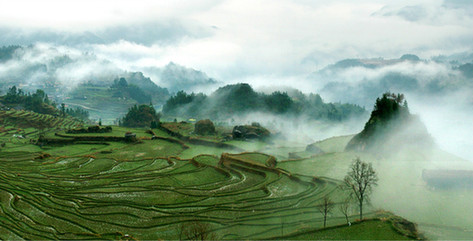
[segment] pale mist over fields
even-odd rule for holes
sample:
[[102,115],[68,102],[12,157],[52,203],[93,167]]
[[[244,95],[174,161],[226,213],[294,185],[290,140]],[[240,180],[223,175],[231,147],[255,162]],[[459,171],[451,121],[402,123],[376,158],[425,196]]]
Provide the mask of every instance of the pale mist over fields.
[[[22,80],[24,85],[54,81],[67,92],[81,83],[92,79],[97,81],[108,80],[125,72],[141,72],[157,84],[174,93],[180,90],[210,93],[222,85],[234,83],[250,83],[257,91],[298,89],[305,93],[319,93],[325,101],[355,103],[371,111],[376,98],[386,91],[405,93],[412,113],[417,114],[440,147],[473,162],[473,98],[473,77],[469,63],[473,63],[473,3],[467,0],[361,1],[342,0],[326,1],[252,1],[230,0],[174,1],[18,1],[3,3],[0,12],[0,46],[23,45],[22,49],[14,53],[13,57],[0,66],[0,81]],[[362,120],[334,123],[332,127],[312,130],[311,125],[302,119],[295,126],[291,120],[281,120],[281,131],[289,127],[308,131],[307,142],[335,135],[353,134],[360,131],[368,117]],[[419,58],[399,58],[406,54],[414,55]],[[264,119],[266,116],[253,116],[248,119]]]

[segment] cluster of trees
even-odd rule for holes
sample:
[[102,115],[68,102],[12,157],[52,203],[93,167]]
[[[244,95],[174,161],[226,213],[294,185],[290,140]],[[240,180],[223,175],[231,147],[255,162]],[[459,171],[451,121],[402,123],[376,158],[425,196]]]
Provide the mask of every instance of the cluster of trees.
[[89,113],[88,111],[83,109],[79,107],[75,107],[77,108],[66,108],[65,111],[65,115],[68,115],[84,121],[90,120],[89,119]]
[[118,78],[120,79],[115,79],[113,85],[112,83],[111,88],[114,93],[113,92],[113,97],[121,97],[130,98],[136,100],[139,104],[146,103],[150,103],[151,99],[150,95],[146,94],[141,88],[137,86],[132,84],[128,84],[128,83],[125,78]]
[[22,109],[29,110],[41,114],[60,115],[64,117],[67,115],[77,118],[84,121],[87,121],[89,117],[89,112],[79,107],[73,108],[66,108],[64,103],[61,104],[61,108],[59,109],[55,106],[57,105],[54,101],[50,101],[48,96],[42,89],[37,89],[33,94],[24,92],[22,89],[12,86],[4,96],[0,96],[0,102],[11,108],[18,107]]
[[163,113],[170,115],[177,115],[185,117],[191,117],[195,116],[197,119],[197,115],[203,107],[203,103],[207,98],[207,96],[201,93],[196,94],[194,93],[188,94],[183,91],[179,91],[173,96],[168,99],[163,107]]
[[53,114],[57,113],[56,104],[50,101],[46,93],[42,89],[37,89],[35,93],[31,94],[32,93],[26,93],[21,89],[17,88],[16,86],[12,86],[4,96],[0,97],[1,102],[11,107],[22,107],[22,109],[30,110],[38,113],[45,114]]
[[382,98],[377,98],[375,104],[373,112],[371,113],[371,117],[370,119],[374,120],[378,120],[382,122],[387,122],[395,118],[405,116],[409,114],[409,111],[407,102],[405,99],[403,94],[396,94],[388,92],[383,94]]
[[119,126],[132,127],[145,127],[158,128],[160,121],[160,114],[156,112],[153,106],[149,105],[135,105],[129,109],[128,113],[119,121]]
[[320,95],[316,94],[306,95],[299,91],[290,96],[287,92],[276,91],[270,94],[259,93],[254,91],[250,85],[241,82],[241,84],[229,85],[220,88],[208,96],[201,93],[196,94],[194,93],[189,94],[183,91],[179,91],[173,96],[169,98],[163,107],[163,113],[172,116],[181,116],[189,118],[200,118],[223,119],[230,117],[235,114],[251,112],[262,112],[281,115],[287,115],[298,116],[303,114],[307,115],[313,119],[324,119],[341,121],[355,115],[359,115],[365,113],[365,109],[357,105],[336,103],[324,103]]

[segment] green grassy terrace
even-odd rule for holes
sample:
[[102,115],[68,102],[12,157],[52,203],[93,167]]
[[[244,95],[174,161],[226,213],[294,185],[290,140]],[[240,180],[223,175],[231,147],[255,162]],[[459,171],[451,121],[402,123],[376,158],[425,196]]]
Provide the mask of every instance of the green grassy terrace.
[[[159,129],[152,130],[159,139],[151,139],[152,135],[146,129],[114,127],[112,133],[65,134],[66,130],[75,125],[65,125],[39,130],[33,127],[2,127],[0,134],[0,143],[6,143],[0,150],[0,238],[7,240],[32,239],[136,239],[140,240],[179,239],[183,228],[196,222],[208,224],[208,232],[214,234],[216,238],[230,240],[283,238],[291,239],[345,239],[349,236],[355,239],[403,239],[406,235],[386,231],[391,230],[388,222],[369,221],[347,227],[345,218],[336,208],[328,220],[328,226],[336,226],[331,229],[319,230],[323,225],[323,216],[316,210],[322,198],[328,194],[338,206],[347,196],[338,187],[341,181],[324,173],[330,170],[323,161],[320,167],[309,161],[315,158],[296,161],[277,160],[273,163],[274,156],[263,150],[272,150],[272,143],[254,142],[249,149],[244,142],[235,142],[244,152],[180,140]],[[91,140],[41,145],[35,144],[40,134],[47,138],[67,140],[72,138],[58,136],[54,134],[84,137],[90,136]],[[129,130],[137,135],[137,142],[111,141],[97,141],[96,137],[116,136],[123,137]],[[366,210],[367,217],[375,217],[374,210]],[[15,136],[22,133],[27,135],[21,139]],[[351,221],[355,220],[356,212],[352,212]],[[303,169],[297,169],[302,162]],[[288,156],[281,152],[279,156]],[[307,170],[313,164],[311,172]],[[306,233],[315,229],[319,231]]]

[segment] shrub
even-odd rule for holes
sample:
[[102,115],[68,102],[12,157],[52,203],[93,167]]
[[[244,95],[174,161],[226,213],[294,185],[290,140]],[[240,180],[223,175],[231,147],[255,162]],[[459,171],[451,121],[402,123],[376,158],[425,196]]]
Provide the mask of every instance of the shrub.
[[157,123],[159,123],[160,117],[160,116],[152,106],[146,105],[135,106],[137,105],[131,107],[128,112],[122,120],[121,122],[122,126],[129,127],[150,127],[153,122],[156,127],[158,126]]
[[215,127],[212,121],[208,119],[204,119],[206,120],[201,120],[196,123],[195,126],[194,132],[199,135],[204,135],[215,134]]

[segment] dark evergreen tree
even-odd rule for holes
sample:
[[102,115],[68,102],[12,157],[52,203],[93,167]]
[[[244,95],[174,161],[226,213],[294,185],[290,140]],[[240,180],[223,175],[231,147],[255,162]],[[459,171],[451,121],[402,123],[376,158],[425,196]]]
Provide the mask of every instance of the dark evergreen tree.
[[65,103],[61,103],[61,114],[64,118],[66,116],[66,112]]

